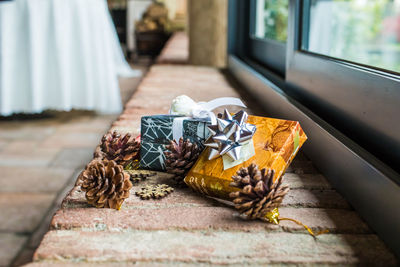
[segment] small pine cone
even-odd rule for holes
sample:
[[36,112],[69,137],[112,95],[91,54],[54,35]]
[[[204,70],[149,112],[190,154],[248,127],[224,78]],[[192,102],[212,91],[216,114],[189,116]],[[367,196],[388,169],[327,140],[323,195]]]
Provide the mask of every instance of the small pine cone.
[[125,173],[122,166],[117,164],[115,161],[101,160],[93,160],[81,174],[81,189],[87,193],[85,195],[88,203],[98,208],[111,208],[119,210],[124,200],[129,197],[130,191],[132,185],[129,174]]
[[117,164],[121,165],[125,168],[135,160],[139,160],[140,144],[128,133],[122,136],[115,131],[112,133],[108,133],[103,136],[100,146],[100,149],[96,149],[94,156],[97,156],[101,158],[105,158],[108,160],[114,160]]
[[230,183],[230,186],[238,188],[241,190],[230,193],[230,196],[233,200],[236,209],[238,209],[241,214],[245,215],[248,219],[264,218],[267,213],[280,206],[283,198],[289,190],[288,186],[282,184],[282,177],[273,183],[274,170],[270,169],[266,170],[267,169],[258,170],[258,166],[252,163],[249,167],[240,169],[235,176],[232,176],[233,182]]
[[164,152],[166,158],[165,163],[167,172],[173,174],[174,174],[174,180],[179,184],[183,185],[183,180],[200,155],[201,150],[199,146],[195,143],[191,143],[189,139],[185,140],[181,137],[178,143],[176,140],[171,140],[169,145],[165,146],[168,151]]

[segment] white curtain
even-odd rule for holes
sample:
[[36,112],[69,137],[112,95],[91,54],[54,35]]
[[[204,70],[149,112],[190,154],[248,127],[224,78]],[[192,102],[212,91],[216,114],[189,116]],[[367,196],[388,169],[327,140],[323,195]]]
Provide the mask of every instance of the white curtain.
[[9,115],[13,113],[37,113],[46,109],[65,110],[78,109],[93,110],[103,113],[118,113],[122,110],[118,81],[118,76],[138,76],[141,72],[133,71],[124,59],[114,26],[107,8],[106,0],[15,0],[0,3],[0,115]]

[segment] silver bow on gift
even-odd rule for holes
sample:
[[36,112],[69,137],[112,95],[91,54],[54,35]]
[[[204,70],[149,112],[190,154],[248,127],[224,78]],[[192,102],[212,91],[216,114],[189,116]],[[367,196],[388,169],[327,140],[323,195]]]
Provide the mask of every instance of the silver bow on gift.
[[253,136],[256,130],[256,126],[251,124],[246,123],[248,118],[248,114],[242,110],[232,116],[225,108],[222,118],[217,118],[217,125],[207,126],[211,133],[211,136],[205,141],[204,145],[211,148],[210,149],[208,160],[211,160],[220,156],[226,155],[235,161],[240,159],[241,151],[242,146],[249,143]]

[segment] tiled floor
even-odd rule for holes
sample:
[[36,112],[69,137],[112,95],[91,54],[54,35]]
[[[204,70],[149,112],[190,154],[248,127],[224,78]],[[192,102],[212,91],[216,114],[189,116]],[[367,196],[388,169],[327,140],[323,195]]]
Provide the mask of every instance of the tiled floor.
[[[116,119],[118,114],[114,115],[97,115],[91,112],[79,111],[71,112],[54,112],[39,116],[6,118],[0,118],[0,266],[17,266],[31,261],[34,252],[48,228],[51,218],[60,205],[62,200],[72,187],[77,174],[91,158],[94,149],[105,132],[109,129],[112,122]],[[121,94],[124,103],[128,100],[142,78],[126,78],[121,80]],[[148,62],[141,62],[133,68],[138,68],[145,72],[148,66]]]

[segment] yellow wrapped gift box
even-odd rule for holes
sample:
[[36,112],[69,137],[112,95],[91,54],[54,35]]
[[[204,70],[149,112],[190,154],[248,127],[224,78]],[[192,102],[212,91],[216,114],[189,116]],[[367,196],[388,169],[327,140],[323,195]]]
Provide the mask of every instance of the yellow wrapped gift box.
[[253,137],[255,155],[241,164],[228,169],[224,169],[223,158],[219,157],[208,161],[209,147],[204,150],[196,163],[186,176],[184,181],[190,187],[195,190],[207,195],[224,199],[229,199],[229,193],[238,190],[228,185],[232,181],[232,177],[241,167],[246,167],[253,163],[258,165],[259,169],[266,168],[271,168],[275,170],[275,180],[282,176],[302,145],[308,139],[300,126],[299,122],[254,116],[249,115],[247,123],[256,125],[257,129]]

